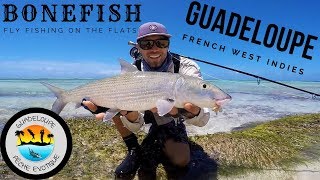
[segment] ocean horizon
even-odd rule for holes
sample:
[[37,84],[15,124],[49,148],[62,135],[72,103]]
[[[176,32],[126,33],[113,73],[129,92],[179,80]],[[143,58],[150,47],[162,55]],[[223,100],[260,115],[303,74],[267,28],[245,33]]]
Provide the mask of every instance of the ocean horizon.
[[[0,81],[3,80],[97,80],[105,78],[113,77],[115,75],[109,75],[111,76],[106,76],[99,78],[100,77],[92,78],[6,78],[0,77]],[[284,83],[287,82],[320,82],[320,80],[305,80],[301,81],[297,80],[278,80],[280,81],[274,80],[275,81]],[[251,77],[244,79],[224,79],[222,80],[229,81],[256,81],[254,80],[247,80]],[[217,80],[217,78],[204,78],[204,80]],[[254,79],[256,78],[252,78],[250,79]],[[269,79],[273,80],[270,78],[269,78]],[[218,79],[221,80],[223,79]]]

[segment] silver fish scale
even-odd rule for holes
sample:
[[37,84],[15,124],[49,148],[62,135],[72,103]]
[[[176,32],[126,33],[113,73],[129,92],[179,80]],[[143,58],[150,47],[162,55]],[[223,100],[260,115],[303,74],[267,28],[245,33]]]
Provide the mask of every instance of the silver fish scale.
[[174,87],[176,80],[181,76],[177,74],[165,73],[167,74],[156,72],[146,72],[148,73],[138,71],[140,72],[131,72],[123,74],[118,76],[97,81],[87,85],[81,86],[70,91],[66,92],[65,96],[67,101],[77,102],[81,101],[83,97],[88,97],[97,105],[115,109],[128,110],[143,110],[150,109],[154,107],[157,100],[161,99],[172,98]]

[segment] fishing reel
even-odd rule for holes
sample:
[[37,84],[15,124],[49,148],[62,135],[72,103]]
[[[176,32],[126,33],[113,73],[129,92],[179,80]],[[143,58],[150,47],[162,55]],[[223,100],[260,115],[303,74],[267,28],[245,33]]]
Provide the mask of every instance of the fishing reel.
[[142,57],[141,52],[140,54],[137,47],[135,46],[138,44],[131,41],[130,42],[129,40],[128,45],[134,46],[130,49],[129,53],[132,58],[136,60],[141,59],[142,59]]

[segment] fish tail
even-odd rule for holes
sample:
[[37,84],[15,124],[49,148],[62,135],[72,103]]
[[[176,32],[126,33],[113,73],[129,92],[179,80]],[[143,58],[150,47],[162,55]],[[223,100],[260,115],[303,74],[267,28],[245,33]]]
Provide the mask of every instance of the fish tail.
[[51,111],[52,111],[58,114],[60,113],[68,102],[66,102],[65,97],[63,94],[66,92],[63,89],[56,87],[44,82],[40,82],[45,86],[51,91],[52,91],[57,98],[55,102],[53,103]]

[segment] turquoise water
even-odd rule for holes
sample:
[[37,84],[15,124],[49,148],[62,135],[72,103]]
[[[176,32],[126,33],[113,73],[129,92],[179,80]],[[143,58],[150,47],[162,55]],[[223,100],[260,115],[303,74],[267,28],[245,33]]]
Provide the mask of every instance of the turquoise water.
[[[244,124],[252,122],[262,122],[289,115],[313,113],[320,113],[320,96],[315,99],[309,94],[264,81],[259,83],[254,79],[250,81],[208,80],[232,96],[232,100],[223,108],[223,112],[216,115],[211,112],[211,119],[206,127],[200,128],[191,127],[189,132],[200,134],[211,133],[225,131],[229,131]],[[71,89],[93,81],[92,79],[48,79],[20,80],[7,79],[5,80],[0,80],[0,130],[2,130],[5,122],[16,113],[23,109],[31,107],[41,107],[50,109],[56,98],[47,88],[43,86],[40,82],[46,82],[63,89]],[[93,116],[88,111],[82,108],[75,109],[74,104],[69,103],[60,114],[64,118],[73,117]],[[283,83],[320,94],[320,82],[283,82]]]
[[[44,160],[48,157],[49,157],[53,150],[54,146],[52,143],[51,145],[41,146],[32,145],[28,145],[18,146],[19,151],[22,156],[27,159],[31,161],[40,161]],[[38,154],[40,156],[32,156],[30,152],[31,151],[32,151]]]

